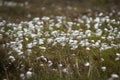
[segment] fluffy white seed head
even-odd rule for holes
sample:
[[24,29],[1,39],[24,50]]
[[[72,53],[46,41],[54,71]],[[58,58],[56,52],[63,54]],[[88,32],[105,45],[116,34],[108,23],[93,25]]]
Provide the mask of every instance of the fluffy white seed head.
[[106,67],[104,66],[101,67],[102,71],[106,71]]
[[32,73],[33,74],[31,71],[27,71],[26,74],[27,79],[28,78],[32,77]]
[[84,64],[86,67],[90,66],[90,64],[91,63],[87,62]]
[[114,78],[119,78],[119,75],[115,74],[111,74],[111,78],[116,79]]

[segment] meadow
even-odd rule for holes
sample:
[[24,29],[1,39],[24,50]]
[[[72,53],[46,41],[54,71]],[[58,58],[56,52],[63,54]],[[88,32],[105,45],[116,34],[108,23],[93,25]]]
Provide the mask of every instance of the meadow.
[[[35,13],[27,14],[27,18],[22,16],[17,22],[16,19],[17,16],[14,16],[13,20],[12,18],[8,13],[4,14],[0,13],[1,14],[0,23],[0,80],[120,80],[120,16],[120,11],[117,9],[112,9],[109,11],[105,11],[106,9],[103,11],[99,10],[95,11],[91,9],[86,9],[86,11],[81,11],[85,9],[81,9],[79,12],[79,8],[75,8],[68,6],[67,7],[66,11],[76,11],[76,13],[72,12],[63,14],[63,13],[58,13],[63,11],[64,13],[63,7],[62,8],[58,7],[57,9],[53,9],[53,13],[48,11],[44,14],[45,7],[41,7],[43,11],[40,17],[37,11],[36,16],[31,16]],[[21,6],[21,4],[15,4],[14,2],[14,6],[19,5],[17,6]],[[3,7],[2,11],[8,11],[4,8]],[[82,12],[84,12],[82,14],[78,14]],[[58,12],[55,11],[58,10]],[[17,13],[21,12],[25,12],[23,11]],[[12,15],[14,14],[9,14]],[[49,14],[54,14],[52,15]],[[9,17],[10,19],[7,18]]]

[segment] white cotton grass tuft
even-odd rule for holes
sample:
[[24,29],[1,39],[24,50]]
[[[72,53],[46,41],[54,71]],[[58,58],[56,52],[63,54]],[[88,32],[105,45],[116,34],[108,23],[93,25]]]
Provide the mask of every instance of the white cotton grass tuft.
[[101,60],[102,63],[104,60],[104,58],[99,59]]
[[99,36],[101,36],[103,31],[101,29],[97,29],[96,31],[96,35]]
[[62,71],[64,72],[62,73],[68,73],[68,68],[64,68]]
[[89,51],[91,49],[88,47],[85,49]]
[[92,31],[90,30],[86,30],[85,33],[86,36],[90,37],[92,35]]
[[26,72],[26,76],[28,79],[32,77],[33,73],[34,72],[28,71]]
[[116,38],[119,38],[120,40],[120,33],[119,31]]
[[91,63],[87,62],[83,65],[87,67],[91,65],[89,64]]
[[115,78],[113,79],[118,78],[119,78],[119,75],[114,73],[112,75],[111,73],[111,78]]
[[45,65],[41,63],[40,66],[43,67]]
[[49,59],[48,64],[49,67],[53,65],[52,60],[51,62]]
[[9,59],[13,62],[16,60],[14,56],[9,56]]
[[118,80],[119,79],[119,75],[114,73],[112,75],[111,73],[111,77],[107,80]]
[[101,67],[102,71],[106,71],[106,66],[103,66]]
[[30,42],[28,45],[27,43],[27,48],[32,48],[33,46],[32,42],[31,44]]
[[116,53],[116,56],[115,61],[119,61],[120,59],[120,53]]
[[21,79],[24,80],[25,79],[25,75],[22,73],[21,72],[20,77]]
[[58,68],[61,68],[63,66],[60,62],[60,64],[58,64]]
[[119,57],[120,57],[120,53],[116,53],[116,56]]
[[120,59],[118,56],[117,58],[116,56],[115,61],[119,61]]
[[0,41],[3,37],[2,34],[0,34]]
[[40,57],[43,61],[47,62],[47,58],[43,56],[40,56]]

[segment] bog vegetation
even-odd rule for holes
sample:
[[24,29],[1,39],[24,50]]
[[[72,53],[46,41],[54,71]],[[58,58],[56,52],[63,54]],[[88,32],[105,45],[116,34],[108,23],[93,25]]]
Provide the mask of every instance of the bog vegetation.
[[[120,11],[112,10],[112,11],[108,13],[102,12],[97,12],[89,13],[87,16],[86,14],[81,16],[73,17],[72,18],[64,15],[60,16],[48,16],[36,17],[31,20],[28,21],[12,22],[4,20],[3,21],[1,17],[0,26],[0,80],[119,80],[120,78],[120,20],[119,15],[120,17]],[[67,9],[74,10],[71,6]],[[27,16],[30,17],[30,15]]]

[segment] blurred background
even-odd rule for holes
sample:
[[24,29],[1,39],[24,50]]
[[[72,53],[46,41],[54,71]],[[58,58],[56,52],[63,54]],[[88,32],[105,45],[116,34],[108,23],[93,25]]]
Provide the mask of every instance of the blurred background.
[[50,16],[50,17],[59,16],[66,16],[72,18],[78,17],[83,15],[87,15],[91,16],[96,13],[102,12],[105,13],[109,13],[111,11],[115,11],[113,10],[120,11],[120,0],[0,0],[0,20],[4,20],[2,19],[12,22],[12,21],[15,22],[20,22],[22,20],[30,20],[35,17]]

